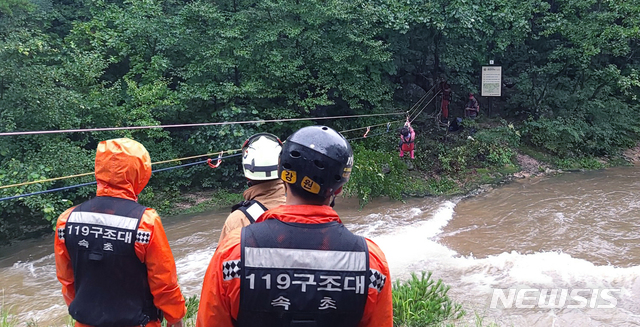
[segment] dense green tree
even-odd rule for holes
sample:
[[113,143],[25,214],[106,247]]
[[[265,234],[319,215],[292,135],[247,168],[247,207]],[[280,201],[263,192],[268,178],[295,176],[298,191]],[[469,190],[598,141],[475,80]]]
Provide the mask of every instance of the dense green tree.
[[[502,66],[507,87],[495,102],[501,116],[510,119],[523,131],[520,141],[562,157],[610,155],[636,142],[640,133],[640,57],[640,4],[635,0],[453,0],[329,0],[194,0],[0,0],[0,131],[12,131],[257,120],[393,112],[406,107],[406,90],[429,90],[439,77],[446,77],[453,86],[457,108],[463,100],[462,94],[479,91],[480,68],[491,60]],[[144,143],[156,161],[238,148],[247,136],[258,131],[269,131],[283,138],[310,120],[290,123],[223,125],[209,127],[0,137],[0,185],[92,171],[93,151],[100,140],[128,135]],[[43,226],[63,208],[91,196],[92,187],[0,202],[0,242]],[[241,187],[238,162],[231,160],[214,170],[202,165],[155,175],[141,200],[155,204],[186,188]],[[91,176],[0,190],[1,197],[90,181]],[[382,117],[351,120],[322,121],[340,130],[382,123]],[[493,144],[473,151],[491,153],[500,146]]]

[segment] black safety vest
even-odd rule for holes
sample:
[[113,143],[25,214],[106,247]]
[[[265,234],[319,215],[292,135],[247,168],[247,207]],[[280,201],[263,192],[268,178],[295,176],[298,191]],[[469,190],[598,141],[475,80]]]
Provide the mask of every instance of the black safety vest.
[[268,210],[263,204],[256,200],[251,200],[249,201],[242,201],[237,204],[233,206],[231,212],[239,210],[245,215],[252,225],[261,215],[263,213]]
[[372,274],[369,268],[369,254],[365,239],[350,232],[339,222],[315,224],[287,223],[274,219],[270,219],[261,223],[250,225],[242,229],[241,243],[240,280],[240,302],[237,326],[242,327],[260,326],[265,327],[356,327],[362,318],[366,302]]
[[109,197],[97,197],[80,205],[72,211],[67,221],[64,232],[58,231],[59,237],[63,237],[71,259],[74,274],[75,298],[69,306],[69,313],[76,321],[93,326],[144,326],[150,321],[162,319],[158,309],[154,306],[148,283],[146,266],[137,258],[134,247],[135,242],[148,243],[151,236],[149,232],[138,231],[138,226],[146,208],[131,200]]

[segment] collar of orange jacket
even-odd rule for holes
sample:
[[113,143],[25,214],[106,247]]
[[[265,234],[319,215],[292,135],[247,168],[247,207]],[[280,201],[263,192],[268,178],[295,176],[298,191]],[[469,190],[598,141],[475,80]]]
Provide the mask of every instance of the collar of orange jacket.
[[100,142],[97,148],[95,163],[95,175],[97,183],[97,196],[106,196],[122,198],[137,201],[137,196],[144,188],[147,184],[151,176],[151,162],[149,154],[142,144],[127,138],[119,138]]
[[313,205],[282,205],[265,212],[256,222],[261,222],[268,219],[277,219],[284,222],[288,222],[312,224],[326,223],[336,221],[342,223],[338,215],[332,207],[324,205],[323,206]]

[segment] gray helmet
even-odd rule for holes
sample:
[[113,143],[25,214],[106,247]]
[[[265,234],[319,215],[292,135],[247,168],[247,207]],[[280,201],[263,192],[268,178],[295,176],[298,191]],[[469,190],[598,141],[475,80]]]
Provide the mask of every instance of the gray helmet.
[[308,126],[294,132],[284,143],[280,157],[278,172],[281,179],[293,188],[314,194],[325,199],[332,195],[349,180],[353,164],[353,152],[349,142],[340,134],[327,126]]

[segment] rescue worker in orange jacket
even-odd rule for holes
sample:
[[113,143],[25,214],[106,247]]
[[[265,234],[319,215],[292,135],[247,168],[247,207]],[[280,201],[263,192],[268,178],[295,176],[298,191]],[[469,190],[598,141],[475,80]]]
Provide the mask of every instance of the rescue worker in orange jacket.
[[249,188],[242,193],[245,200],[233,206],[232,213],[226,218],[219,240],[219,244],[233,230],[254,223],[262,213],[269,209],[273,208],[285,203],[285,196],[284,183],[278,176],[278,160],[283,144],[277,136],[267,133],[259,133],[252,136],[244,142],[242,149],[243,154],[242,165],[245,176],[248,180]]
[[384,254],[376,244],[347,230],[331,206],[335,198],[349,178],[353,164],[353,152],[347,140],[337,132],[325,126],[310,126],[301,129],[291,135],[283,145],[278,170],[287,190],[286,204],[265,212],[256,223],[231,232],[217,248],[205,275],[196,325],[200,327],[247,327],[251,326],[272,327],[292,326],[341,327],[392,327],[393,323],[391,283],[388,266]]
[[56,227],[57,235],[54,243],[57,278],[62,284],[62,294],[69,308],[69,313],[76,321],[76,326],[136,326],[159,327],[164,316],[170,326],[182,326],[182,319],[186,312],[185,301],[178,284],[174,259],[160,218],[156,211],[137,204],[137,196],[147,184],[151,176],[151,161],[147,150],[138,142],[125,138],[101,141],[97,148],[95,163],[95,175],[97,182],[97,197],[67,210],[59,216]]
[[449,105],[451,101],[452,95],[451,87],[446,80],[447,79],[443,79],[440,83],[440,91],[442,96],[441,101],[442,122],[448,122],[448,115]]

